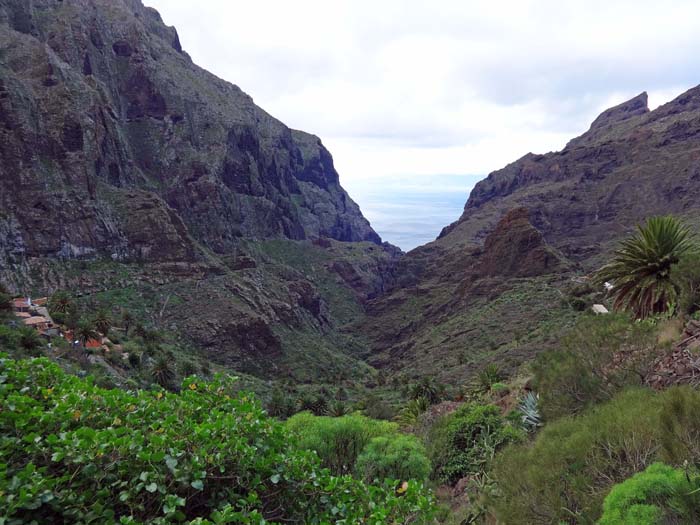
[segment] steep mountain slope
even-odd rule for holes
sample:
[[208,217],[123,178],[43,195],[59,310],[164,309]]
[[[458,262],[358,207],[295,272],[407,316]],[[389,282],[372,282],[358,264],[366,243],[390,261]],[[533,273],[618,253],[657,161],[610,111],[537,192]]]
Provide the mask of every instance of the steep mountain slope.
[[[593,271],[618,239],[650,215],[673,213],[697,225],[700,221],[700,89],[696,87],[656,110],[648,111],[646,92],[601,114],[583,135],[569,142],[562,151],[540,155],[529,154],[478,183],[469,197],[462,218],[444,229],[437,241],[410,252],[399,263],[395,288],[369,305],[374,319],[367,333],[374,338],[374,364],[414,375],[432,373],[457,382],[491,360],[503,363],[518,362],[544,346],[575,314],[564,302],[573,284],[572,277]],[[542,255],[532,255],[526,233],[529,228],[540,233],[532,235],[566,261],[555,269],[541,264]],[[510,271],[477,271],[473,268],[505,267]]]
[[282,237],[292,239],[328,237],[344,241],[381,241],[341,186],[330,155],[315,136],[291,130],[256,106],[248,95],[194,65],[181,48],[176,31],[165,26],[157,13],[137,0],[37,0],[1,0],[0,5],[0,125],[3,163],[0,167],[1,223],[0,252],[11,255],[5,264],[22,264],[29,257],[104,254],[116,260],[193,260],[201,258],[200,245],[220,254],[230,251],[241,237]]
[[362,312],[361,301],[382,290],[384,269],[399,251],[384,245],[341,186],[331,156],[317,137],[290,129],[263,111],[243,91],[196,66],[181,48],[176,30],[164,25],[158,13],[137,0],[0,0],[0,279],[17,292],[46,294],[63,287],[81,295],[86,303],[127,306],[214,361],[265,376],[289,376],[302,381],[367,368],[352,355],[359,346],[338,330]]

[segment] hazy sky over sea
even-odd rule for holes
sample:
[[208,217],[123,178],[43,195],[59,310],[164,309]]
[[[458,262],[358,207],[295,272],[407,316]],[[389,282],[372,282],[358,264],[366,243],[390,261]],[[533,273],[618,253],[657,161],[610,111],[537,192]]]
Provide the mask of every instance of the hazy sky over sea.
[[[258,0],[254,2],[234,0],[144,0],[159,10],[166,23],[177,27],[183,47],[197,64],[236,84],[253,97],[256,103],[291,127],[317,134],[331,151],[343,183],[382,236],[406,249],[435,236],[441,228],[459,215],[474,181],[531,151],[539,153],[561,149],[568,140],[586,130],[593,119],[604,109],[647,90],[652,109],[700,82],[700,30],[700,3],[695,0],[656,1],[640,0],[482,0],[295,0]],[[397,179],[411,184],[411,192],[397,192]]]

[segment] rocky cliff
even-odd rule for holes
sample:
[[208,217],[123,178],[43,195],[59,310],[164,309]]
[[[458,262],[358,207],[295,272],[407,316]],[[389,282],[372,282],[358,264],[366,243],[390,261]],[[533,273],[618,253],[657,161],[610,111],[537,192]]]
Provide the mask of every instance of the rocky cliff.
[[384,290],[384,274],[400,251],[382,242],[340,184],[331,156],[316,136],[290,129],[257,106],[242,90],[196,66],[181,46],[175,29],[164,25],[158,13],[137,0],[0,0],[0,279],[17,293],[46,294],[62,288],[78,295],[87,312],[104,305],[118,315],[123,308],[167,334],[167,340],[221,366],[262,376],[307,381],[367,374],[367,367],[357,359],[361,346],[342,332],[342,327],[362,314],[362,303]]
[[646,92],[602,113],[584,134],[570,141],[562,151],[540,155],[531,153],[488,176],[474,187],[459,220],[444,229],[437,241],[410,252],[398,264],[397,279],[391,291],[370,303],[374,318],[367,333],[374,339],[374,362],[380,366],[414,375],[433,373],[454,381],[462,380],[489,361],[517,362],[542,348],[573,315],[565,300],[575,284],[572,280],[595,270],[618,240],[647,217],[658,214],[676,214],[695,226],[700,224],[700,87],[696,87],[657,109],[649,111]]
[[534,224],[543,234],[547,240],[570,257],[588,266],[596,261],[596,256],[609,248],[609,244],[650,215],[672,213],[696,220],[700,204],[700,87],[696,87],[653,111],[648,110],[646,92],[602,113],[586,133],[570,141],[562,151],[541,155],[529,154],[501,170],[493,172],[476,186],[469,197],[462,217],[443,231],[438,242],[443,245],[480,242],[506,210],[523,205],[530,209]]
[[255,105],[252,99],[238,88],[197,67],[181,47],[176,30],[165,26],[157,12],[136,0],[0,0],[0,253],[3,266],[18,266],[35,257],[61,257],[108,256],[115,260],[190,261],[202,258],[202,247],[218,254],[230,252],[241,238],[285,238],[299,240],[326,237],[343,241],[381,241],[341,186],[331,156],[317,137],[290,129]]

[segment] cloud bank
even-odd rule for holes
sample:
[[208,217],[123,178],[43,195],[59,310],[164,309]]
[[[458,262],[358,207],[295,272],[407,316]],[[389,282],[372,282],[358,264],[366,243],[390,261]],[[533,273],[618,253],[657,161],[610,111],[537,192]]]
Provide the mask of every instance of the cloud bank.
[[540,153],[560,149],[572,137],[583,132],[600,111],[646,90],[653,108],[699,82],[700,3],[693,1],[654,2],[643,0],[591,1],[547,0],[487,1],[357,0],[237,1],[145,0],[160,12],[166,23],[177,26],[182,44],[196,63],[247,91],[259,105],[291,127],[318,134],[333,153],[342,182],[362,207],[369,186],[375,195],[384,186],[392,193],[391,177],[406,176],[429,188],[449,174],[485,175],[531,151]]

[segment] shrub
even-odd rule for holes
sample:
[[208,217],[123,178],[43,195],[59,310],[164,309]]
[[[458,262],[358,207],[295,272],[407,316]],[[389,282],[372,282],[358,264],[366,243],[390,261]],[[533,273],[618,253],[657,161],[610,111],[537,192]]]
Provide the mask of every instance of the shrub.
[[700,253],[694,253],[686,254],[680,261],[674,272],[674,279],[680,288],[680,295],[678,305],[681,312],[687,315],[691,315],[700,310]]
[[0,349],[7,350],[13,350],[17,349],[19,342],[19,331],[3,325],[0,325]]
[[267,405],[267,411],[271,416],[281,418],[286,418],[292,415],[294,412],[295,407],[289,393],[277,388],[275,388],[272,393]]
[[328,402],[325,396],[320,393],[313,395],[309,393],[304,393],[299,398],[297,402],[297,409],[301,412],[307,411],[319,416],[326,414],[328,407]]
[[[532,365],[535,387],[540,394],[540,406],[543,417],[548,420],[579,412],[592,405],[608,400],[625,387],[641,385],[652,356],[657,352],[654,328],[650,323],[632,323],[625,314],[610,314],[602,316],[590,316],[582,318],[562,339],[559,350],[544,352],[537,357]],[[626,359],[623,367],[611,367],[615,356],[622,351],[626,352]]]
[[28,351],[32,351],[37,349],[43,345],[41,338],[38,333],[35,329],[28,326],[24,326],[18,329],[18,343],[21,348]]
[[167,389],[172,388],[172,383],[175,378],[175,372],[172,367],[169,359],[165,356],[160,356],[152,366],[150,370],[150,374],[153,381],[160,386]]
[[343,402],[339,400],[333,400],[329,406],[327,414],[332,417],[341,417],[350,413],[351,411],[349,407]]
[[6,287],[0,283],[0,312],[5,312],[11,310],[11,300],[12,298],[8,291]]
[[477,379],[480,390],[484,392],[488,392],[494,383],[500,382],[503,378],[500,368],[495,364],[489,364],[478,373]]
[[233,392],[231,381],[221,376],[209,384],[188,377],[180,394],[140,391],[134,393],[97,388],[92,382],[67,375],[46,359],[16,361],[0,358],[0,469],[0,507],[6,523],[111,523],[164,525],[183,522],[200,525],[233,523],[245,525],[294,522],[310,524],[343,523],[415,523],[432,518],[432,497],[413,480],[397,488],[393,482],[370,486],[349,476],[335,477],[319,466],[316,456],[296,449],[283,425],[267,417],[251,396]]
[[426,412],[430,405],[429,401],[424,398],[418,398],[410,401],[400,410],[398,415],[394,418],[402,427],[410,427],[416,424],[421,415]]
[[381,420],[391,420],[396,416],[396,411],[394,407],[376,395],[372,394],[365,398],[362,403],[364,415],[372,419]]
[[662,463],[654,463],[645,470],[614,486],[604,501],[603,514],[598,525],[657,525],[663,523],[700,523],[700,481],[696,475],[691,477],[686,471],[673,468]]
[[445,396],[445,389],[444,385],[439,385],[435,379],[431,377],[423,377],[416,384],[411,387],[410,395],[411,399],[417,399],[422,398],[427,399],[430,404],[435,404],[440,402]]
[[496,451],[511,443],[521,441],[524,437],[524,432],[508,423],[501,415],[499,408],[494,405],[482,405],[471,403],[463,406],[455,412],[439,419],[429,432],[427,442],[429,457],[433,466],[433,477],[438,481],[451,484],[466,476],[486,471],[489,467]]
[[494,499],[493,504],[499,518],[506,523],[558,523],[575,517],[578,523],[592,523],[600,517],[603,499],[613,484],[621,482],[662,458],[680,465],[686,461],[697,462],[700,457],[698,435],[700,428],[700,393],[688,388],[674,388],[659,394],[643,389],[631,389],[617,395],[613,400],[575,417],[566,417],[545,426],[532,444],[512,447],[500,454],[495,463],[493,474],[499,486],[501,497]]
[[286,423],[288,429],[298,436],[299,444],[303,449],[316,451],[324,467],[328,468],[335,474],[348,474],[354,471],[356,459],[373,437],[384,436],[393,436],[397,434],[398,428],[396,424],[372,419],[358,414],[352,414],[337,418],[325,416],[315,416],[308,412],[302,412],[291,417]]
[[386,479],[406,481],[411,479],[425,481],[430,473],[431,467],[424,446],[414,435],[396,435],[391,437],[382,436],[373,438],[366,446],[356,460],[355,469],[356,475],[367,482]]

